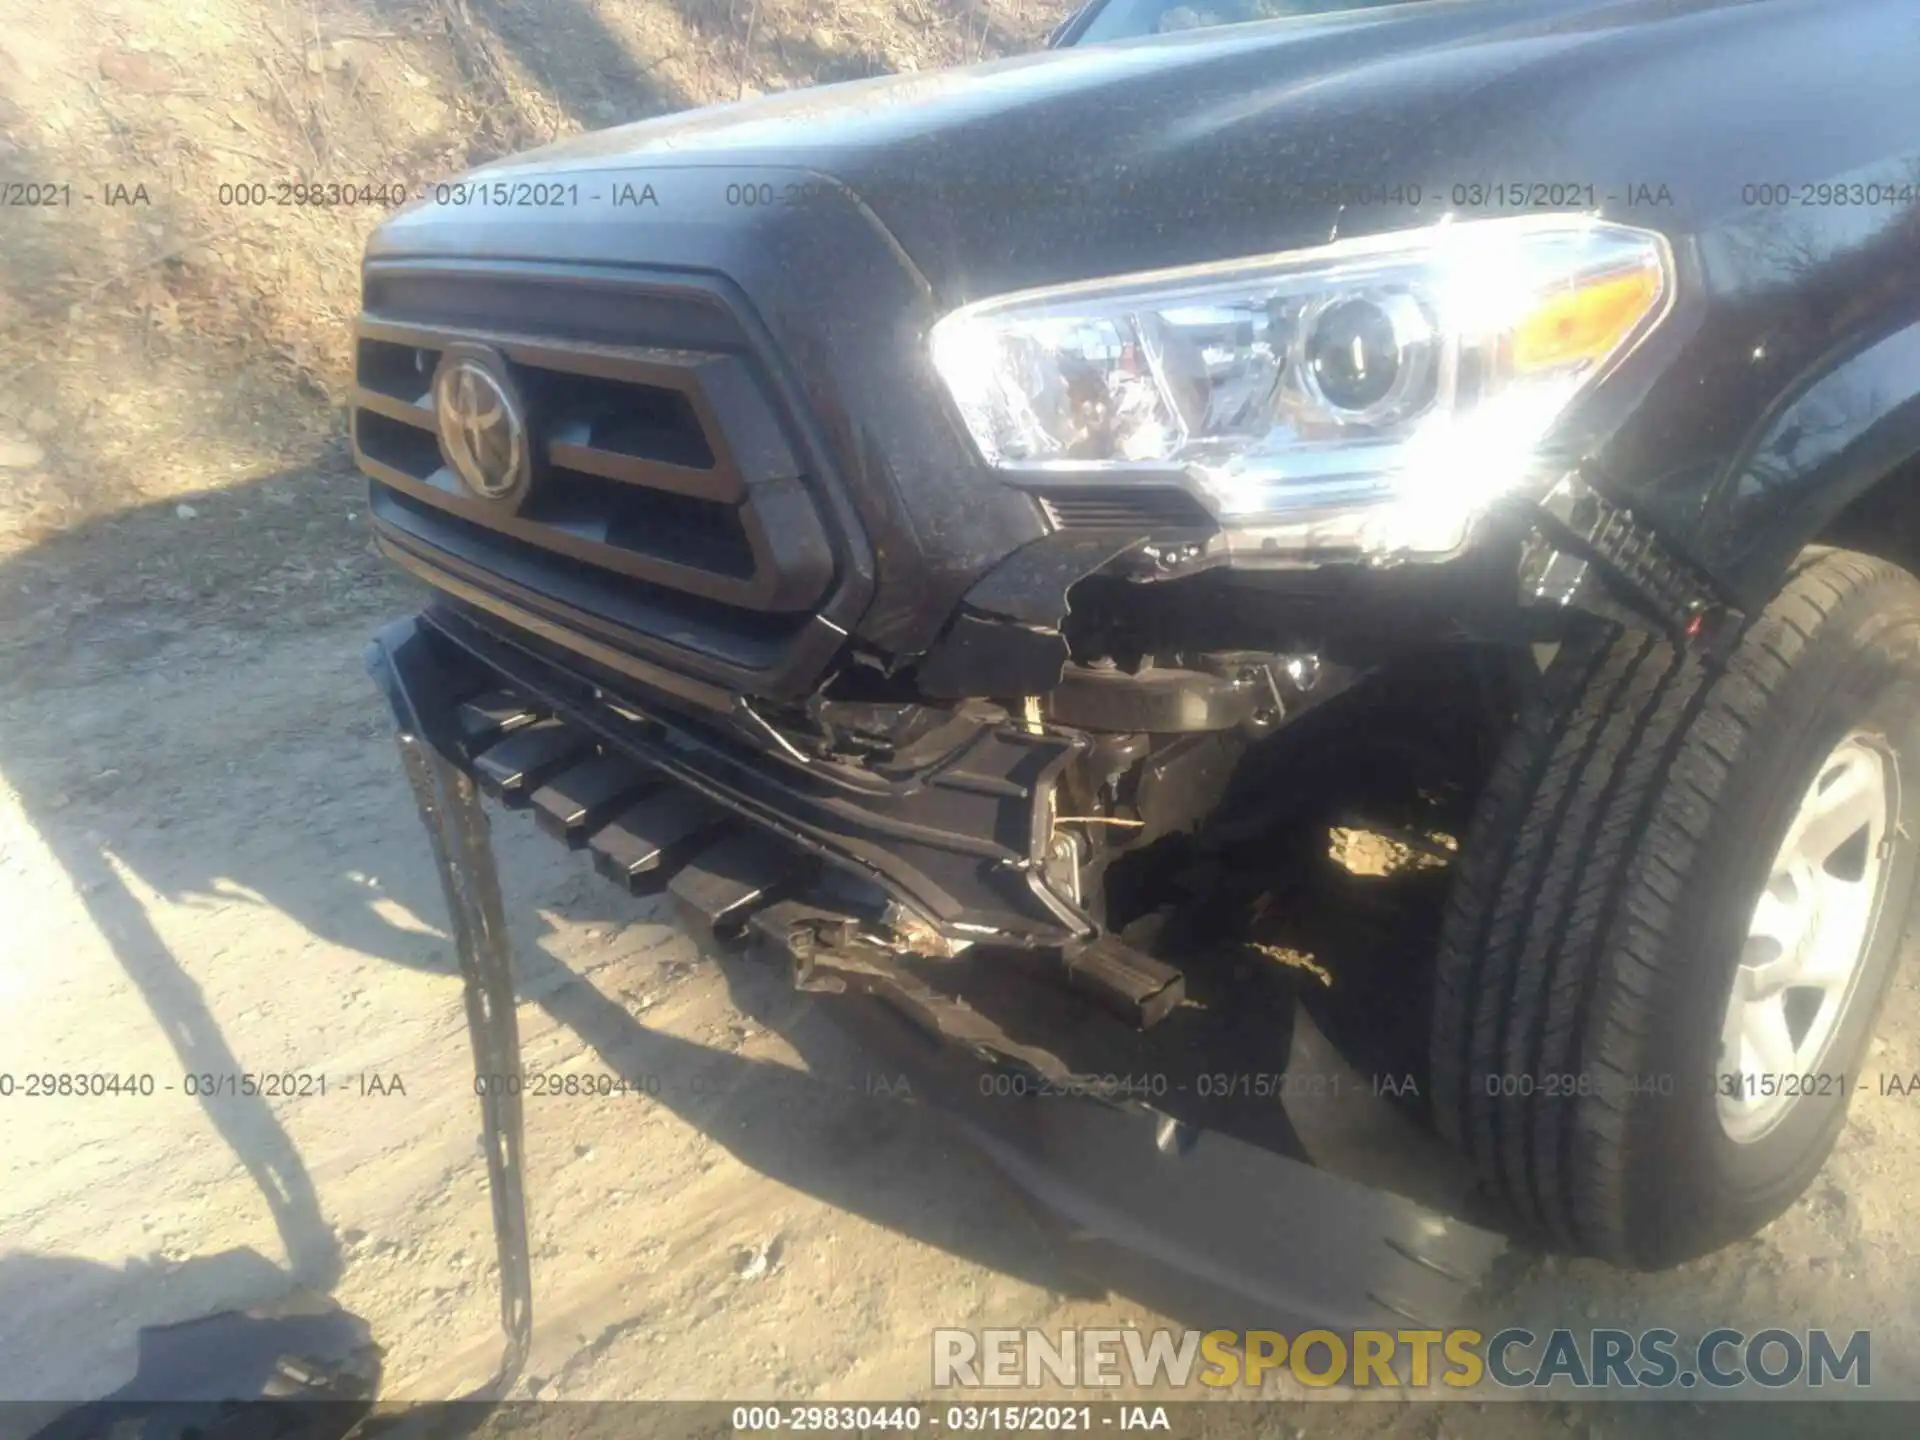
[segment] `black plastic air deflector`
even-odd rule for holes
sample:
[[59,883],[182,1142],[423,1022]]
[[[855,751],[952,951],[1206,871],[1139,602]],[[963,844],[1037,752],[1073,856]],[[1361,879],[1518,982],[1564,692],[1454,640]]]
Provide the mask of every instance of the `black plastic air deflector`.
[[[427,618],[448,640],[491,670],[512,692],[580,737],[576,757],[597,746],[649,767],[726,815],[878,883],[937,930],[954,938],[1045,948],[1091,936],[1090,919],[1047,886],[1035,857],[1045,837],[1047,792],[1085,742],[1073,733],[1033,733],[990,706],[962,715],[940,754],[888,771],[798,760],[755,731],[725,729],[607,688],[452,613],[435,610]],[[586,843],[624,884],[648,888],[653,851],[672,845],[690,822],[676,809],[669,828],[660,829],[670,790],[610,822],[631,840]],[[503,760],[478,751],[475,770],[504,786],[500,771],[520,771],[528,737],[549,733],[536,725],[511,733],[498,743],[514,747]],[[534,788],[565,767],[551,764]]]
[[729,826],[728,812],[695,792],[671,785],[633,804],[593,834],[588,841],[597,870],[634,894],[657,893],[681,864],[709,839]]

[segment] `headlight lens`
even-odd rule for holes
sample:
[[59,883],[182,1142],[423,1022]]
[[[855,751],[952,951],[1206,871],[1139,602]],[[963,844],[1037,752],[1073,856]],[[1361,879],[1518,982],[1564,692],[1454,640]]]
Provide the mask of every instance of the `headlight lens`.
[[1227,520],[1344,504],[1399,500],[1456,514],[1526,480],[1533,449],[1570,400],[1663,316],[1673,293],[1669,249],[1658,234],[1572,214],[1456,223],[1289,253],[991,298],[945,316],[932,330],[933,361],[987,462],[1002,470],[1192,474]]

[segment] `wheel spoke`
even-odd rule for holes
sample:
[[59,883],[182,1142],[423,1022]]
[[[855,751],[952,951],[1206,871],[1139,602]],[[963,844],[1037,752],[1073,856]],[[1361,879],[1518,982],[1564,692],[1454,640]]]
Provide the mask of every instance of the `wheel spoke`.
[[[1743,1032],[1746,1010],[1752,1001],[1748,989],[1752,980],[1749,967],[1741,966],[1736,972],[1732,997],[1723,1015],[1720,1042],[1720,1071],[1730,1074],[1744,1074],[1746,1065],[1743,1043]],[[1731,1103],[1739,1103],[1740,1090],[1733,1090]],[[1729,1104],[1729,1099],[1723,1099],[1722,1104]]]
[[1740,1023],[1740,1069],[1743,1074],[1759,1077],[1776,1076],[1792,1072],[1795,1067],[1795,1048],[1791,1035],[1783,999],[1777,995],[1768,999],[1751,1002],[1743,1007]]
[[1770,939],[1760,937],[1749,941],[1734,975],[1732,995],[1735,1005],[1756,1001],[1764,998],[1783,984],[1781,977],[1790,969],[1798,967],[1797,953],[1783,951]]
[[1782,858],[1804,859],[1818,869],[1864,828],[1871,828],[1884,817],[1885,795],[1880,760],[1870,752],[1858,746],[1843,749],[1831,762],[1805,800],[1782,848]]
[[1796,946],[1806,925],[1805,907],[1799,903],[1796,889],[1783,877],[1777,877],[1762,893],[1756,904],[1749,932],[1750,936],[1773,941],[1778,951],[1788,951]]
[[1822,900],[1820,923],[1793,955],[1793,961],[1781,978],[1785,985],[1812,987],[1830,991],[1846,987],[1857,965],[1862,947],[1867,940],[1875,889],[1867,882],[1844,882],[1829,878]]

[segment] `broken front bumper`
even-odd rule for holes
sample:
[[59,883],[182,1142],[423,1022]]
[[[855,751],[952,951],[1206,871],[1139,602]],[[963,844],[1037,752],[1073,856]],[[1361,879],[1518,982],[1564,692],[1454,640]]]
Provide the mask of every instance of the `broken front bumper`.
[[[979,1010],[939,988],[873,938],[875,925],[900,933],[881,886],[862,886],[844,837],[830,849],[839,866],[814,864],[830,846],[789,808],[775,817],[707,751],[637,712],[565,689],[563,672],[542,672],[535,658],[424,616],[392,624],[370,645],[367,662],[393,708],[401,749],[439,866],[464,980],[476,1070],[512,1074],[520,1064],[506,932],[480,791],[534,812],[545,830],[593,854],[597,869],[635,893],[668,893],[682,921],[707,941],[755,941],[803,988],[832,996],[828,1009],[855,1030],[871,1053],[962,1128],[1087,1251],[1103,1253],[1102,1272],[1170,1309],[1245,1328],[1441,1326],[1453,1320],[1504,1242],[1496,1235],[1230,1135],[1195,1128],[1152,1104],[1075,1074],[1051,1051],[1017,1040]],[[482,1099],[509,1349],[496,1385],[509,1385],[525,1359],[532,1322],[518,1096],[486,1093]],[[1136,1019],[1154,1019],[1163,975],[1128,973],[1137,957],[1094,947],[1076,952],[1068,972],[1119,970],[1102,984],[1139,987]],[[1006,782],[973,785],[989,798],[1030,804],[1031,791]],[[1045,1098],[986,1083],[1009,1072],[1033,1078]],[[953,835],[906,836],[951,852]],[[976,862],[996,844],[980,837]]]
[[812,859],[829,863],[878,906],[894,898],[930,936],[963,943],[989,935],[1002,945],[1053,947],[1087,936],[1092,925],[1046,884],[1032,861],[1044,837],[1047,791],[1080,744],[1072,735],[1033,733],[993,713],[958,714],[912,763],[856,770],[811,758],[787,743],[743,698],[724,722],[663,708],[556,655],[509,642],[454,610],[437,609],[417,621],[420,653],[431,656],[453,698],[448,739],[484,786],[509,805],[530,807],[545,826],[572,845],[590,849],[602,871],[637,894],[663,886],[683,905],[688,924],[713,926],[753,899],[709,879],[715,868],[776,888]]

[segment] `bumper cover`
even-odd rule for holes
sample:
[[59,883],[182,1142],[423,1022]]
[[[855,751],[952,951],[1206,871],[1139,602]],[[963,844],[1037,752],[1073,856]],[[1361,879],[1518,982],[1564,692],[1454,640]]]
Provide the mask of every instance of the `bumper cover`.
[[1506,1245],[1503,1237],[1391,1194],[1219,1132],[1195,1129],[1143,1102],[1116,1103],[1072,1092],[1009,1099],[981,1081],[995,1071],[957,1046],[936,1044],[879,998],[848,996],[833,1013],[881,1065],[895,1069],[1032,1199],[1092,1277],[1208,1328],[1303,1330],[1437,1328],[1458,1322],[1473,1291]]
[[[744,700],[718,725],[658,706],[629,687],[616,691],[573,665],[514,644],[450,611],[432,611],[417,623],[419,645],[450,678],[460,754],[485,786],[511,805],[529,804],[573,844],[589,846],[608,873],[639,894],[671,876],[647,846],[654,839],[680,844],[672,859],[692,859],[697,839],[713,842],[764,834],[776,843],[752,847],[767,862],[754,878],[765,887],[793,887],[816,860],[837,871],[876,908],[896,898],[931,936],[1034,947],[1069,945],[1092,933],[1088,919],[1045,884],[1036,859],[1044,846],[1048,792],[1082,742],[1067,734],[1036,735],[992,711],[959,718],[934,753],[888,771],[855,771],[797,754]],[[595,777],[574,772],[603,752],[629,761],[626,774]],[[726,917],[695,906],[682,919],[707,928]],[[577,818],[557,808],[577,799],[597,801]]]

